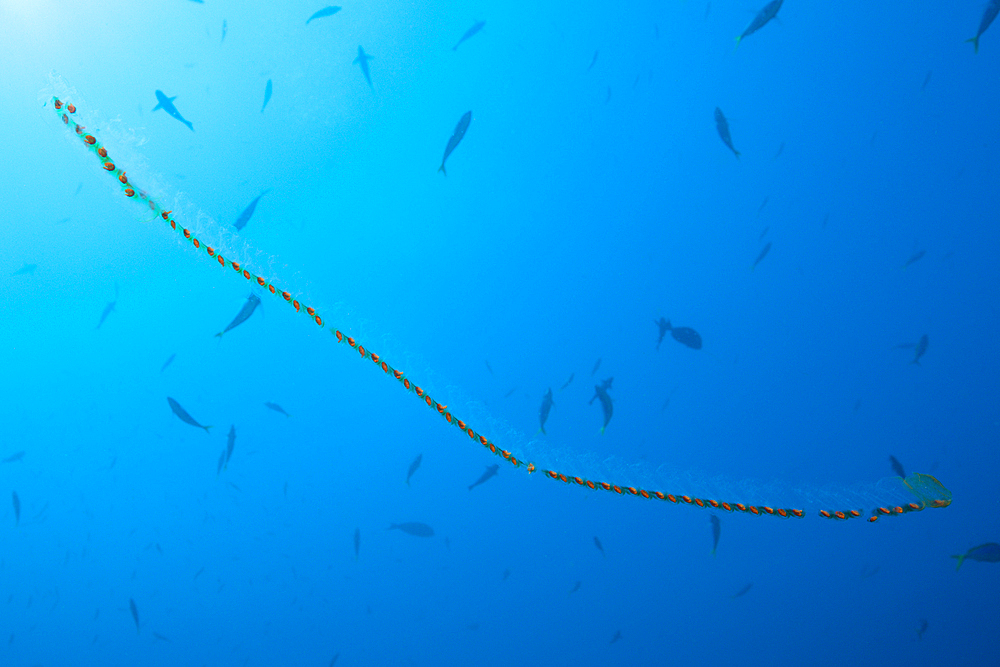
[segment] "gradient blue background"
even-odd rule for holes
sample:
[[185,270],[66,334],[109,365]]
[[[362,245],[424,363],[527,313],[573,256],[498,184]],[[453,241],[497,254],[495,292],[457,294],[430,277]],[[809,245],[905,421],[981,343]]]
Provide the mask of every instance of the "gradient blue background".
[[[0,114],[5,157],[0,162],[0,458],[25,450],[23,461],[0,465],[0,662],[11,665],[329,665],[450,664],[979,665],[997,660],[999,565],[967,562],[957,574],[950,555],[1000,537],[998,326],[1000,26],[984,34],[978,56],[967,43],[983,14],[981,2],[785,3],[776,22],[732,47],[763,2],[572,3],[362,2],[305,26],[322,2],[73,2],[0,0]],[[345,315],[335,326],[395,344],[372,348],[434,390],[454,386],[528,438],[536,432],[542,394],[557,389],[547,429],[551,446],[732,483],[850,487],[890,475],[888,456],[940,478],[955,495],[953,506],[874,524],[722,515],[722,540],[713,559],[708,512],[569,488],[503,465],[497,478],[467,491],[492,458],[276,299],[220,341],[212,337],[240,310],[247,288],[130,206],[39,99],[52,69],[78,89],[94,113],[146,141],[137,149],[163,186],[226,225],[268,187],[244,235],[303,300]],[[706,346],[696,353],[667,338],[657,353],[655,318],[699,330]],[[592,384],[614,375],[615,415],[604,436]],[[474,120],[443,175],[434,172],[458,118],[471,108]],[[156,88],[171,96],[196,132],[153,108]],[[212,429],[210,436],[179,421],[165,403],[169,394]],[[739,160],[720,142],[711,114],[717,105],[727,114]],[[437,535],[425,540],[385,528],[398,521],[426,521]],[[215,475],[230,423],[239,435],[228,471]],[[901,344],[927,333],[931,344],[918,367]],[[360,43],[371,56],[372,89],[352,62]],[[478,19],[487,26],[453,53],[452,45]],[[118,283],[118,310],[94,330]],[[407,488],[406,468],[419,452],[424,463]],[[774,248],[753,273],[749,267],[767,239]],[[274,400],[294,415],[287,419],[262,407]],[[128,612],[129,597],[139,605],[140,634]],[[25,262],[39,265],[33,275],[11,276]],[[10,491],[22,498],[16,527]],[[267,79],[274,97],[260,113]],[[927,256],[901,271],[917,249]]]

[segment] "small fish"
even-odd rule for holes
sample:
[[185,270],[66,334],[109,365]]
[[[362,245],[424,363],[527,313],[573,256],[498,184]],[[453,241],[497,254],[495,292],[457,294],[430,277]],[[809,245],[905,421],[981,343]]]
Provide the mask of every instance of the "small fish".
[[263,113],[268,103],[272,96],[273,87],[272,84],[272,80],[268,79],[266,83],[264,95],[264,101],[261,109],[261,113]]
[[193,126],[191,122],[183,118],[174,105],[173,102],[177,97],[168,98],[161,90],[156,90],[155,93],[158,102],[152,111],[155,111],[162,108],[171,116],[178,120],[189,127],[193,131]]
[[577,581],[574,585],[569,592],[569,595],[571,595],[579,590],[580,590],[582,583],[581,581]]
[[420,466],[422,461],[422,454],[418,454],[418,456],[413,460],[409,466],[407,474],[406,481],[407,486],[411,485],[410,484],[410,480],[412,476]]
[[236,437],[235,426],[231,424],[231,428],[228,434],[227,439],[227,447],[225,453],[225,466],[227,467],[230,459],[233,452]]
[[932,75],[932,71],[928,71],[925,77],[921,86],[921,92],[924,92],[931,79]]
[[441,165],[438,170],[446,176],[445,163],[447,159],[462,139],[468,128],[471,121],[472,114],[471,110],[462,115],[455,128],[453,134],[448,141],[446,146]]
[[373,88],[368,62],[370,60],[374,58],[366,53],[359,44],[358,50],[358,54],[352,64],[359,64],[362,71],[369,86]]
[[172,353],[164,363],[161,368],[161,373],[172,363],[176,356],[176,353]]
[[206,426],[202,425],[192,418],[176,400],[170,397],[166,397],[173,413],[184,422],[193,426],[204,429],[207,433],[211,426]]
[[757,213],[757,217],[759,218],[761,213],[766,206],[769,200],[769,196],[766,196],[761,204],[758,209]]
[[599,399],[602,408],[604,421],[599,433],[603,434],[613,415],[613,401],[607,393],[607,390],[611,388],[613,377],[605,380],[599,385],[595,385],[595,394],[589,402],[591,405],[595,399]]
[[737,49],[742,39],[757,31],[773,19],[775,18],[782,5],[783,0],[772,0],[759,11],[750,24],[740,36],[736,37]]
[[502,575],[502,581],[506,581],[509,577],[511,574],[511,572],[510,568],[506,568],[508,569],[505,569]]
[[11,463],[21,461],[24,457],[26,452],[22,450],[15,453],[5,458],[0,462],[5,463]]
[[753,271],[756,267],[767,255],[771,249],[773,243],[768,242],[763,248],[754,262],[750,270]]
[[267,189],[255,198],[243,211],[238,217],[234,224],[237,231],[241,231],[246,225],[255,211],[255,209],[260,199],[263,195],[268,193],[271,189]]
[[518,389],[515,387],[510,390],[504,395],[504,398],[508,398],[513,395],[513,393]]
[[919,340],[916,346],[913,360],[909,363],[919,365],[919,360],[925,353],[928,347],[929,341],[928,335],[924,333]]
[[265,402],[264,405],[271,410],[282,414],[287,417],[291,416],[279,405],[275,403],[269,402]]
[[609,102],[612,96],[612,90],[610,86],[607,86],[606,96],[605,103],[606,104]]
[[598,358],[593,367],[591,375],[594,376],[599,368],[600,368],[602,362],[602,358]]
[[586,71],[588,71],[588,72],[593,68],[596,63],[598,58],[599,52],[600,51],[596,50],[592,58],[592,60]]
[[622,634],[620,629],[614,633],[614,634],[612,638],[609,643],[609,645],[613,644],[620,640],[622,638]]
[[484,483],[492,477],[497,476],[497,472],[499,468],[499,465],[496,464],[488,466],[479,479],[467,488],[471,491],[475,487]]
[[901,268],[904,270],[921,259],[925,256],[926,252],[925,250],[921,250],[914,253],[904,264]]
[[357,562],[359,557],[360,543],[361,537],[360,528],[356,528],[354,532],[353,538],[353,542],[355,554],[355,558]]
[[99,322],[95,329],[100,329],[104,322],[111,312],[115,310],[119,291],[117,283],[115,285],[115,299],[106,305],[100,317]]
[[313,20],[320,18],[332,16],[341,10],[341,7],[337,6],[329,6],[315,12],[306,22],[307,25]]
[[713,546],[710,554],[715,558],[717,548],[721,534],[721,523],[719,519],[716,515],[712,514],[710,518],[712,528],[713,542]]
[[920,619],[920,623],[918,628],[916,631],[918,636],[918,640],[922,640],[923,633],[928,629],[929,624],[926,619]]
[[248,297],[246,302],[236,316],[224,330],[216,335],[216,337],[222,337],[223,335],[244,322],[251,316],[256,308],[261,302],[260,298],[252,292]]
[[239,492],[242,492],[241,488],[231,481],[227,481],[227,484],[234,489]]
[[571,372],[571,374],[568,380],[560,387],[560,391],[564,390],[564,389],[570,385],[575,377],[575,372]]
[[967,559],[981,562],[1000,563],[1000,544],[994,543],[987,543],[969,549],[965,554],[957,555],[953,555],[950,557],[958,559],[956,571],[960,568],[963,562]]
[[691,328],[687,327],[673,327],[668,319],[667,321],[668,329],[675,340],[693,349],[697,350],[702,349],[703,344],[700,334]]
[[[398,524],[391,524],[388,530],[397,529],[409,535],[420,537],[430,537],[434,536],[434,532],[433,528],[426,524],[417,522],[409,522]],[[356,531],[356,538],[359,534]]]
[[226,462],[226,450],[224,449],[221,453],[217,466],[217,476],[219,476]]
[[12,491],[12,503],[15,515],[15,526],[19,525],[20,512],[21,506],[20,500],[16,491]]
[[154,631],[153,630],[152,634],[155,639],[167,642],[171,642],[172,643],[170,639],[165,636]]
[[201,567],[195,574],[193,578],[195,580],[205,571],[205,567]]
[[735,149],[731,137],[728,122],[720,108],[716,107],[714,114],[717,127],[717,131],[724,144],[733,152],[737,159],[740,157],[740,152]]
[[453,51],[457,51],[458,46],[479,32],[485,26],[485,21],[477,21],[469,28],[452,48]]
[[983,13],[977,33],[974,37],[964,41],[973,43],[975,53],[978,53],[979,40],[981,36],[990,26],[1000,12],[1000,0],[990,0]]
[[785,142],[781,142],[777,151],[773,157],[772,159],[776,159],[781,156],[785,148]]
[[543,398],[540,408],[539,416],[540,422],[540,427],[539,431],[543,434],[546,434],[544,427],[549,415],[551,408],[554,404],[551,387],[549,388],[547,393]]
[[742,596],[746,595],[751,589],[754,583],[749,583],[731,596],[731,599],[735,599]]
[[654,320],[654,325],[658,326],[658,339],[656,347],[657,352],[660,348],[660,345],[666,334],[671,328],[670,322],[662,317],[657,321]]
[[339,658],[340,653],[338,653],[334,655],[329,663],[328,667],[334,667],[336,663]]
[[220,44],[223,43],[227,33],[227,22],[224,18],[222,28]]
[[894,456],[890,455],[889,459],[892,470],[901,478],[905,479],[906,475],[903,467],[901,463]]
[[762,242],[763,239],[767,234],[769,230],[769,226],[766,226],[760,234],[758,240]]
[[37,267],[37,264],[26,264],[28,263],[22,265],[22,267],[10,275],[12,276],[29,275],[33,275],[33,274]]
[[494,374],[493,370],[488,361],[489,360],[484,360],[484,362],[487,368],[491,375],[495,375]]
[[137,629],[137,635],[140,631],[139,617],[136,604],[133,598],[129,598],[129,607]]
[[592,539],[594,539],[594,543],[596,547],[601,553],[603,557],[606,557],[606,555],[601,542],[597,536],[596,536]]

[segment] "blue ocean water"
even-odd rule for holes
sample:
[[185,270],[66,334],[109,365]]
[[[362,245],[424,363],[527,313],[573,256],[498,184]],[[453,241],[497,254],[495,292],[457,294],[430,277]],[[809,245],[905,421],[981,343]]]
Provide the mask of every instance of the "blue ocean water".
[[[783,3],[776,19],[733,46],[765,2],[695,1],[656,3],[363,3],[308,21],[323,4],[165,0],[143,3],[0,0],[0,125],[6,129],[6,159],[0,161],[0,425],[0,663],[7,665],[378,665],[622,663],[700,665],[987,664],[996,660],[1000,564],[949,558],[1000,538],[997,247],[1000,34],[994,25],[972,50],[984,3]],[[330,334],[338,329],[364,343],[497,443],[525,459],[574,475],[721,500],[806,508],[802,520],[715,511],[721,529],[714,557],[711,511],[569,486],[509,465],[466,437]],[[246,263],[325,315],[324,329],[267,292],[250,318],[218,338],[254,291],[132,201],[54,113],[51,96],[65,96],[135,184],[232,259]],[[816,512],[834,502],[865,511],[884,501],[891,454],[910,472],[933,474],[955,495],[952,506],[869,522],[824,520]],[[657,350],[659,318],[701,334],[698,351],[666,335]],[[440,174],[441,155],[463,113],[473,120]],[[613,414],[606,427],[594,386],[609,377]],[[194,130],[155,107],[159,89]],[[737,156],[720,139],[714,109],[724,113]],[[208,433],[178,419],[166,398],[173,397]],[[430,538],[387,528],[409,522],[432,527]],[[257,208],[238,235],[232,225],[258,195]],[[540,435],[540,405],[551,387],[554,403]],[[231,427],[237,435],[228,466],[218,467]],[[360,45],[369,56],[370,85],[355,60]],[[498,474],[469,489],[495,463]]]

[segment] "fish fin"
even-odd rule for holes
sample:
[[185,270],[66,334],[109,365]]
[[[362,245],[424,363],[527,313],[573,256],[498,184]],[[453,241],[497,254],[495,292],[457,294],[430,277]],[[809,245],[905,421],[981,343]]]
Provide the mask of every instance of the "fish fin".
[[214,335],[214,337],[222,338],[224,332],[220,332]]
[[448,175],[446,173],[444,162],[442,162],[442,163],[438,170],[436,171],[443,173],[444,176]]
[[734,49],[734,53],[737,50],[740,44],[742,37],[742,35],[736,37],[735,40],[736,45]]
[[177,99],[177,96],[176,96],[169,98],[169,101],[172,102]]
[[599,432],[602,436],[605,432],[605,428],[607,427],[602,426]]
[[974,47],[974,53],[978,54],[978,50],[979,38],[978,36],[965,40],[965,43],[969,43],[969,42],[973,43]]
[[184,123],[188,126],[191,131],[194,131],[193,124],[189,121],[184,121]]
[[734,149],[733,150],[734,154],[737,159],[739,159],[741,154],[740,152]]
[[964,554],[960,555],[953,555],[950,557],[958,559],[958,563],[956,567],[956,571],[958,571],[964,561],[967,555]]
[[716,557],[716,550],[714,547],[711,552],[711,554],[713,558]]
[[910,362],[911,365],[920,365],[919,360],[917,359],[915,359]]
[[544,435],[547,435],[546,430],[545,432],[544,427],[540,427],[539,432]]
[[160,105],[159,103],[151,110],[155,112],[157,110],[162,109],[161,103]]
[[206,426],[202,426],[202,427],[206,432],[207,434],[209,431],[209,429],[213,427],[212,425],[208,425]]

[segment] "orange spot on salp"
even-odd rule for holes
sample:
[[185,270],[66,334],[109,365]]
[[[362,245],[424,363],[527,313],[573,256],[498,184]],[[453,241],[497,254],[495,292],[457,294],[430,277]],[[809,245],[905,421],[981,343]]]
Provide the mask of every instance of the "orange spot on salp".
[[291,300],[291,296],[289,292],[285,291],[283,291],[281,295],[286,301],[290,301]]
[[663,492],[657,491],[652,494],[657,498],[661,500],[665,500],[666,496]]
[[377,354],[373,353],[372,352],[371,357],[374,363],[378,364],[379,362],[379,357]]
[[922,508],[919,504],[915,503],[910,503],[909,502],[908,507],[910,511],[918,511],[922,510]]
[[[860,517],[861,516],[861,512],[857,510],[851,510],[848,512],[851,517],[856,518]],[[899,509],[899,513],[903,513],[902,512],[901,508],[897,508]]]
[[601,488],[606,491],[610,491],[611,489],[611,484],[606,482],[600,482],[598,483]]
[[436,405],[436,409],[437,409],[439,413],[443,414],[447,407],[446,405],[443,405],[439,403],[437,404]]
[[309,316],[313,316],[315,314],[315,310],[311,307],[307,307],[306,309],[307,313]]
[[774,509],[770,507],[766,506],[762,506],[761,509],[768,514],[774,515]]
[[831,513],[825,510],[821,510],[820,509],[819,514],[825,518],[831,518]]
[[323,322],[321,317],[317,315],[314,319],[315,319],[316,324],[320,326],[323,326]]
[[677,503],[678,501],[677,497],[675,495],[671,494],[667,494],[666,499],[673,503]]
[[360,355],[363,357],[365,356],[365,350],[362,345],[358,345],[357,349]]
[[450,423],[452,422],[452,416],[450,412],[445,412],[444,415],[445,419]]
[[558,479],[558,473],[554,472],[556,471],[547,471],[548,476],[550,476],[553,480]]
[[381,367],[384,372],[388,373],[389,368],[386,362],[383,361],[381,364]]
[[571,479],[579,485],[584,485],[584,481],[582,477],[576,476]]
[[726,502],[722,502],[721,505],[722,508],[727,511],[733,511],[733,509],[730,504]]
[[243,271],[243,275],[245,279],[249,280],[253,277],[252,276],[248,270],[244,269]]
[[104,147],[100,147],[97,149],[97,153],[100,157],[105,158],[107,157],[107,152],[105,148]]
[[886,515],[890,514],[890,512],[889,508],[885,507],[879,507],[876,512]]
[[89,134],[84,137],[84,141],[89,144],[93,146],[96,142],[96,138]]
[[466,424],[461,420],[457,420],[457,424],[461,430],[462,429],[464,431],[466,427]]
[[468,427],[466,431],[470,438],[471,439],[475,440],[476,438],[476,434],[472,428]]
[[559,473],[558,478],[559,476],[559,480],[563,482],[568,484],[569,480],[567,476],[563,474]]
[[207,252],[210,256],[214,256],[214,249],[210,246],[206,246],[206,250]]
[[509,460],[515,467],[519,466],[519,461],[513,456],[511,456]]
[[123,171],[118,175],[118,180],[123,184],[127,184],[128,182],[125,171]]
[[83,131],[86,127],[79,125],[75,125],[75,131],[78,135],[82,135]]
[[784,509],[777,509],[776,512],[779,516],[787,518],[788,516],[788,511]]
[[698,498],[694,498],[693,500],[695,505],[696,504],[700,507],[704,507],[705,505],[704,501]]
[[135,191],[131,188],[127,188],[124,190],[124,194],[128,197],[134,197],[135,193]]
[[623,492],[622,488],[616,485],[613,485],[612,488],[613,491],[619,494],[622,494]]
[[690,504],[692,503],[692,499],[690,496],[684,495],[685,496],[680,496],[680,499],[684,501],[685,503]]
[[792,509],[791,512],[794,516],[800,518],[804,517],[804,511],[800,509]]
[[164,220],[168,220],[170,213],[173,211],[162,211],[160,215]]
[[71,114],[76,112],[76,107],[71,103],[67,105],[67,109]]
[[103,163],[103,167],[108,171],[114,171],[115,167],[114,163],[110,161],[107,161]]
[[755,506],[749,506],[748,509],[752,514],[758,515],[760,514],[760,510]]
[[479,436],[479,441],[480,439],[481,444],[485,445],[487,442],[487,438],[484,436]]
[[399,370],[395,369],[393,369],[393,373],[395,378],[398,380],[402,378],[403,376],[403,372]]
[[[348,337],[347,340],[348,344],[352,347],[355,347],[356,343],[355,339],[352,337]],[[418,395],[420,395],[420,393],[418,390]]]
[[62,108],[63,104],[58,98],[54,98],[54,105],[55,109],[59,110]]
[[266,280],[262,277],[258,276],[257,279],[258,285],[263,287],[266,283]]
[[271,293],[274,294],[275,292],[276,291],[274,286],[272,285],[268,285],[268,288]]
[[536,469],[536,467],[533,463],[529,463],[527,466],[527,470],[529,474],[533,473]]
[[182,229],[182,233],[185,238],[190,239],[191,235],[188,229],[184,228],[186,229]]
[[874,523],[874,522],[878,521],[879,517],[877,515],[873,515],[868,518],[868,522]]
[[893,508],[893,512],[898,515],[903,513],[903,508],[898,506]]
[[651,498],[650,497],[650,493],[644,490],[640,490],[639,492],[641,496],[647,499]]
[[225,267],[225,261],[223,257],[224,256],[218,255],[217,258],[218,261],[223,268]]
[[174,220],[170,220],[170,225],[172,228],[172,229],[176,230],[176,223]]
[[510,452],[506,450],[501,450],[500,454],[505,460],[509,460],[511,456]]
[[840,520],[846,519],[846,514],[842,511],[836,511],[835,510],[834,515],[837,519],[842,519]]
[[411,384],[408,379],[404,378],[403,380],[403,384],[405,388],[409,390],[411,386]]
[[197,238],[193,238],[192,241],[193,244],[195,248],[199,248],[200,246],[200,244]]
[[343,341],[343,334],[338,330],[335,331],[335,335],[337,338],[339,343]]
[[735,504],[736,509],[742,512],[746,512],[747,510],[747,506],[741,503],[736,503],[738,504]]
[[[424,393],[422,388],[418,386],[415,386],[415,393],[419,396],[423,396]],[[352,341],[349,337],[348,342],[353,345]]]
[[293,299],[292,304],[296,311],[299,312],[300,310],[300,305],[298,301]]
[[590,489],[594,489],[596,488],[596,484],[593,481],[587,480],[586,484]]
[[631,495],[638,495],[638,490],[634,487],[627,487],[627,489]]
[[495,444],[491,442],[492,443],[489,443],[488,447],[491,452],[491,453],[496,454],[497,450]]
[[431,406],[433,402],[430,396],[429,395],[425,395],[425,400],[426,404],[430,407]]
[[62,118],[64,124],[68,124],[69,120],[67,115],[63,113]]
[[719,501],[713,500],[707,500],[706,502],[714,508],[718,508],[720,505]]
[[237,262],[233,262],[232,265],[233,269],[237,272],[241,272],[241,265]]

